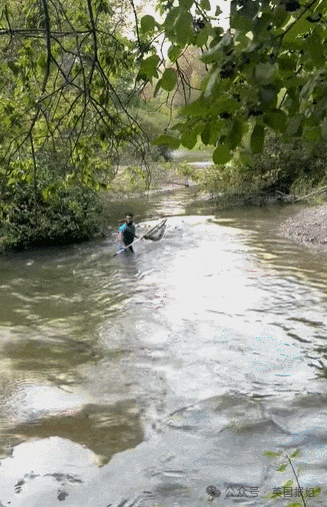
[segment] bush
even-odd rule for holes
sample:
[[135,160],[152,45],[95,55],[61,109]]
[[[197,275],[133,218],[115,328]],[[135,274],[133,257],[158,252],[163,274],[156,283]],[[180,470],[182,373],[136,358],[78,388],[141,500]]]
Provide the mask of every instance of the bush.
[[237,193],[261,192],[267,194],[272,194],[278,191],[285,194],[294,193],[305,193],[316,187],[327,183],[326,167],[327,163],[327,156],[326,147],[322,145],[316,147],[314,151],[309,151],[300,140],[290,143],[281,143],[277,136],[272,134],[267,137],[263,153],[247,159],[246,155],[239,154],[233,162],[223,167],[211,166],[203,172],[202,183],[204,188],[214,193],[227,191]]
[[5,238],[4,244],[5,248],[23,249],[32,246],[41,246],[60,245],[84,241],[93,237],[100,229],[101,206],[99,202],[98,194],[90,188],[81,186],[59,187],[56,192],[47,197],[39,190],[35,197],[33,185],[24,182],[19,184],[11,191],[7,191],[1,204],[2,220],[2,234]]

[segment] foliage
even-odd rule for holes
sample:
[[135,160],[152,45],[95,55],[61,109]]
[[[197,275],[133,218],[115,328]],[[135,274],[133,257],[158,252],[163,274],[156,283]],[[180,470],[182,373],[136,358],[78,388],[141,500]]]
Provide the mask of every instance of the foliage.
[[48,187],[38,189],[36,203],[34,187],[30,183],[22,182],[20,184],[7,191],[2,202],[1,211],[3,225],[2,229],[5,239],[4,247],[9,248],[22,249],[28,246],[46,246],[71,243],[87,240],[99,232],[99,227],[101,211],[98,194],[92,189],[78,185],[66,187],[58,182],[55,194],[49,196]]
[[327,139],[326,62],[326,34],[327,0],[276,0],[272,2],[255,0],[231,0],[230,30],[226,32],[218,25],[219,7],[213,12],[214,3],[207,0],[185,0],[173,1],[159,0],[158,7],[163,20],[160,24],[148,15],[141,28],[145,25],[148,33],[154,34],[163,31],[169,44],[166,70],[160,74],[159,60],[155,64],[155,54],[145,70],[148,79],[158,78],[155,94],[160,88],[172,93],[183,77],[179,72],[178,62],[185,49],[191,46],[200,48],[203,53],[201,58],[208,69],[208,75],[202,82],[202,94],[182,109],[180,121],[175,125],[175,135],[167,136],[158,140],[175,148],[180,144],[191,150],[199,137],[205,145],[216,146],[213,155],[214,163],[224,165],[240,152],[250,151],[254,154],[262,152],[267,133],[272,131],[285,141],[298,138],[308,147]]
[[[149,141],[154,141],[162,132],[166,131],[171,120],[170,111],[168,108],[161,107],[161,102],[157,99],[153,99],[149,101],[139,101],[136,108],[132,108],[131,111],[146,134]],[[170,155],[171,147],[164,144],[155,146],[149,145],[147,152],[147,158],[150,160],[157,160],[162,158],[167,161],[171,159]],[[135,163],[135,154],[134,152],[130,155]]]
[[[140,154],[144,153],[147,143],[146,135],[129,111],[130,106],[138,95],[144,83],[134,86],[138,45],[125,35],[131,10],[130,1],[121,3],[114,0],[94,0],[67,2],[43,0],[39,2],[6,0],[0,11],[0,123],[0,182],[3,190],[14,179],[19,165],[19,171],[34,172],[34,179],[38,180],[37,159],[44,152],[55,152],[59,158],[64,156],[74,175],[83,184],[96,185],[99,180],[103,183],[113,177],[113,168],[126,144],[132,144]],[[20,162],[29,159],[25,165]]]
[[320,184],[324,184],[326,177],[326,153],[323,145],[317,144],[314,149],[310,149],[302,144],[300,140],[295,140],[292,142],[281,142],[276,135],[269,134],[266,138],[263,152],[252,157],[252,163],[243,171],[253,175],[253,179],[259,184],[261,189],[266,192],[273,192],[278,191],[285,194],[292,193],[299,194],[304,193]]
[[276,195],[286,194],[303,195],[326,184],[326,172],[327,154],[323,145],[317,145],[314,150],[310,150],[298,140],[282,143],[275,134],[270,134],[266,136],[264,148],[262,153],[247,157],[241,153],[237,153],[231,162],[223,166],[208,166],[205,171],[197,170],[195,175],[204,189],[215,194],[222,192],[232,194],[257,193]]
[[[136,11],[130,0],[79,0],[64,2],[57,0],[41,0],[37,2],[30,0],[5,0],[0,8],[0,198],[6,226],[14,243],[25,245],[37,241],[36,236],[48,242],[62,231],[62,242],[73,237],[71,219],[79,230],[79,216],[85,214],[85,230],[80,237],[88,236],[89,226],[86,214],[80,211],[73,212],[67,201],[69,193],[83,209],[89,193],[83,190],[84,201],[78,190],[87,187],[97,190],[107,187],[115,174],[121,153],[128,146],[142,158],[148,145],[146,133],[130,113],[130,109],[144,86],[143,82],[135,84],[140,49],[128,34],[131,16]],[[32,216],[39,217],[32,235]],[[61,221],[67,210],[69,217],[65,226]],[[21,203],[25,203],[28,207],[23,213]],[[58,218],[58,234],[54,229]],[[18,208],[23,216],[16,217]]]
[[[136,129],[125,105],[131,98],[128,92],[133,92],[131,68],[133,64],[133,44],[118,31],[122,24],[111,18],[115,2],[84,2],[80,0],[63,4],[58,1],[49,2],[45,0],[36,4],[27,0],[21,2],[21,12],[14,0],[7,0],[0,19],[1,25],[1,106],[0,115],[4,128],[2,132],[2,155],[11,159],[23,150],[37,151],[48,145],[56,147],[63,144],[69,147],[72,157],[83,150],[83,140],[92,136],[93,149],[102,154],[115,153],[126,139],[132,139]],[[85,166],[86,160],[77,155],[80,166]]]

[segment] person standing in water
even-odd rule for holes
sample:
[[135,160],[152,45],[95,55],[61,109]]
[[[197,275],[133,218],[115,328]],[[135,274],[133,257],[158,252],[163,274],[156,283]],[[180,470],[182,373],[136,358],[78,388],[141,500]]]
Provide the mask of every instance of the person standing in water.
[[135,237],[137,237],[135,233],[135,226],[133,223],[134,218],[132,213],[126,213],[125,216],[125,222],[119,229],[119,231],[118,238],[123,248],[129,246],[128,250],[132,252],[133,253],[134,251],[132,245],[133,242]]

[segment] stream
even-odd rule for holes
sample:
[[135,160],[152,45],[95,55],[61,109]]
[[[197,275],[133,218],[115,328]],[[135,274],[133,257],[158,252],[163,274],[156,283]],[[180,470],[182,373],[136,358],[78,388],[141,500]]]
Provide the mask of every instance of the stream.
[[[192,187],[122,202],[108,202],[109,234],[107,238],[73,246],[32,250],[0,257],[1,312],[0,317],[0,419],[0,507],[132,507],[269,506],[301,501],[299,488],[290,466],[277,468],[298,451],[292,460],[309,507],[326,505],[327,465],[327,378],[318,377],[320,361],[327,352],[327,252],[297,244],[279,235],[278,226],[298,209],[294,205],[217,211],[212,202],[203,198]],[[135,245],[135,256],[113,255],[117,249],[117,231],[126,211],[134,211],[136,224],[151,223],[167,215],[167,232],[160,242],[142,241]],[[270,452],[283,453],[281,458],[266,455]],[[279,488],[292,478],[285,491]],[[322,493],[313,498],[317,487]],[[271,497],[279,492],[279,500]]]

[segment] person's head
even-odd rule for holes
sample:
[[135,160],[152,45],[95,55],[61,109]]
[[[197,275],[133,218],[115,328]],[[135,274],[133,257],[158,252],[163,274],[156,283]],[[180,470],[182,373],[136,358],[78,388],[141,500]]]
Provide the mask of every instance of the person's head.
[[131,213],[126,213],[125,216],[125,220],[128,225],[131,225],[133,222],[133,214]]

